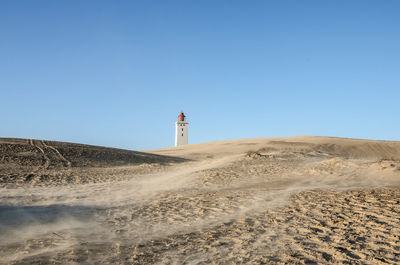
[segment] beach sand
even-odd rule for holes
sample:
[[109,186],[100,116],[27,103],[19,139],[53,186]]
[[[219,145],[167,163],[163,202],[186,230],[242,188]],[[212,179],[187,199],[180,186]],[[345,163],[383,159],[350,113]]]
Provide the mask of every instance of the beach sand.
[[17,139],[0,139],[0,264],[228,264],[400,264],[400,142],[351,139],[328,137],[299,136],[291,137],[230,140],[138,152],[84,145],[46,141]]

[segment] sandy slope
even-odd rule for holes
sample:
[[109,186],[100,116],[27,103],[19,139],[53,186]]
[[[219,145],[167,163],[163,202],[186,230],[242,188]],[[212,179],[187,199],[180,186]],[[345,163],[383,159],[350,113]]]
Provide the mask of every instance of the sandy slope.
[[72,263],[163,264],[326,264],[338,263],[359,264],[400,264],[400,142],[378,141],[305,136],[301,137],[248,139],[216,142],[141,152],[135,152],[63,143],[8,139],[0,141],[0,257],[3,264]]

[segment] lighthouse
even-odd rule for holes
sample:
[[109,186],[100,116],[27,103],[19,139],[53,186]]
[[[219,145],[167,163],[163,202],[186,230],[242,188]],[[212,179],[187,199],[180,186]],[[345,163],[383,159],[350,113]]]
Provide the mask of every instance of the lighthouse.
[[175,122],[176,133],[175,134],[175,146],[179,146],[188,144],[188,123],[189,122],[185,121],[185,117],[186,117],[183,112],[181,112],[178,117],[178,121]]

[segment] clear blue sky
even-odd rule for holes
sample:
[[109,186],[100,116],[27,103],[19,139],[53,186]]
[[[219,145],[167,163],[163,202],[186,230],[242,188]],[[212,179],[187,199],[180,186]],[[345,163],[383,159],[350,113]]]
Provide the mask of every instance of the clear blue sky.
[[0,137],[14,137],[44,139],[84,143],[138,150],[172,146],[174,142],[174,123],[180,111],[184,111],[190,123],[189,142],[195,143],[226,139],[297,135],[322,135],[346,137],[400,140],[400,1],[379,0],[371,1],[332,0],[254,1],[223,0],[141,1],[39,1],[2,0],[0,4],[0,82],[1,100]]

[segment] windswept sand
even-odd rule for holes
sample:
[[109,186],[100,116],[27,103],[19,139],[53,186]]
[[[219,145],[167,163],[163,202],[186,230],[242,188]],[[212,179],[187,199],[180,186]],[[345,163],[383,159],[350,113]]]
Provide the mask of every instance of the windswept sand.
[[300,137],[247,139],[215,142],[140,152],[46,141],[11,139],[0,139],[0,263],[5,264],[111,264],[400,264],[400,142],[380,141],[305,136]]

